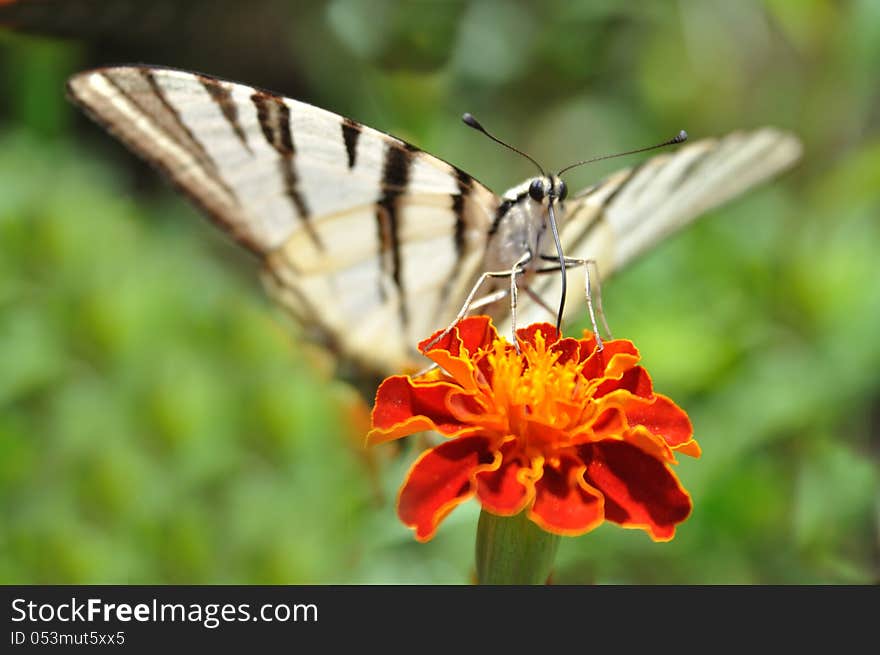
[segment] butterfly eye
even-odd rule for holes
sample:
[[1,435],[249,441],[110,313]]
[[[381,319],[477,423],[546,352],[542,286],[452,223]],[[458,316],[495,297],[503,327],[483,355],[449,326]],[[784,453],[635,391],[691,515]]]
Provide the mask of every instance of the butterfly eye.
[[539,202],[544,199],[545,194],[545,190],[543,180],[539,179],[535,179],[530,184],[528,192],[530,197],[534,200]]
[[567,196],[568,191],[567,186],[564,181],[560,180],[558,187],[558,198],[560,201],[564,200]]

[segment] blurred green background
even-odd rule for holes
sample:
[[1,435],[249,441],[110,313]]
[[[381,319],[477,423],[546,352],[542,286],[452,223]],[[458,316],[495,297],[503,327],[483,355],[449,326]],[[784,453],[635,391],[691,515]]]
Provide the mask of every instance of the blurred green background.
[[[807,1],[646,3],[582,2],[134,2],[19,2],[0,9],[0,21],[17,23],[21,30],[0,32],[0,583],[469,583],[478,507],[472,502],[452,513],[429,544],[418,544],[396,517],[393,498],[419,443],[362,451],[363,409],[351,387],[330,377],[327,359],[264,297],[253,262],[124,148],[90,124],[63,99],[65,77],[87,66],[135,61],[189,68],[271,88],[396,134],[462,167],[499,192],[532,174],[529,165],[459,124],[465,110],[548,166],[659,141],[684,126],[694,139],[767,123],[791,129],[803,138],[806,153],[799,167],[717,211],[663,244],[604,286],[605,307],[615,334],[637,342],[657,387],[689,411],[705,456],[682,460],[677,472],[694,499],[695,509],[671,543],[655,544],[642,532],[606,525],[582,538],[562,540],[556,583],[876,583],[880,578],[880,87],[880,3]],[[568,176],[571,187],[584,186],[631,160],[583,168]]]

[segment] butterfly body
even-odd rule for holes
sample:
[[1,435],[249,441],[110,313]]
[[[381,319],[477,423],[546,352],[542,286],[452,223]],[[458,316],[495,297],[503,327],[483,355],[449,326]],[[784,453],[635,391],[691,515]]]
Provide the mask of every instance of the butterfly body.
[[[397,138],[314,106],[251,87],[191,72],[147,66],[117,66],[76,74],[67,85],[71,99],[128,147],[158,168],[208,216],[259,258],[268,289],[311,335],[320,338],[343,357],[381,374],[424,367],[414,345],[451,321],[483,271],[509,270],[526,255],[522,277],[545,304],[524,297],[519,324],[550,319],[545,305],[556,306],[561,295],[561,274],[534,276],[558,254],[548,225],[551,202],[565,256],[594,260],[605,278],[662,238],[702,213],[791,165],[800,156],[800,143],[790,134],[769,128],[698,141],[615,174],[566,199],[561,179],[553,176],[531,179],[498,196],[467,173]],[[584,316],[582,276],[570,274],[565,319]],[[490,307],[500,324],[509,319],[509,306],[502,302]]]
[[[525,254],[530,258],[524,266],[525,274],[529,276],[542,265],[541,255],[556,254],[549,231],[549,202],[555,203],[557,222],[564,214],[564,206],[558,197],[550,194],[550,190],[560,188],[561,180],[554,176],[531,178],[505,192],[499,204],[488,236],[486,250],[482,268],[487,271],[499,271],[510,270]],[[530,194],[530,190],[540,185],[548,190],[541,196]]]

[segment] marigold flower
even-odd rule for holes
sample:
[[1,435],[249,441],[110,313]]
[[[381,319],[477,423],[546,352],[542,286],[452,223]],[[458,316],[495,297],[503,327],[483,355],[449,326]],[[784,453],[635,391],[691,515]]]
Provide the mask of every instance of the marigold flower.
[[674,536],[675,526],[690,515],[692,501],[669,466],[676,463],[674,451],[697,457],[700,453],[687,414],[666,396],[654,393],[648,372],[638,364],[639,352],[629,340],[609,340],[598,350],[596,338],[586,330],[582,339],[560,338],[552,324],[541,323],[516,331],[521,351],[499,336],[489,317],[477,316],[464,319],[450,333],[426,350],[433,337],[421,342],[420,349],[440,367],[420,377],[398,375],[385,379],[378,389],[367,443],[376,444],[432,429],[449,439],[424,453],[411,468],[398,496],[398,515],[421,542],[431,539],[443,517],[474,494],[487,512],[508,517],[525,510],[528,517],[547,532],[571,536],[587,533],[607,519],[628,528],[644,528],[655,541],[666,541]]

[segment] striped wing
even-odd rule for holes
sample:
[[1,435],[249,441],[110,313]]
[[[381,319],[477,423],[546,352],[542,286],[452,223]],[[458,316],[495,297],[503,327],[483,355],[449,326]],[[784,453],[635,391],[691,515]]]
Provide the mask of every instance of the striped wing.
[[[673,232],[683,227],[704,213],[788,168],[798,160],[802,149],[799,140],[791,134],[769,127],[753,131],[732,133],[720,139],[705,139],[685,145],[674,152],[655,156],[636,166],[616,173],[580,193],[565,203],[560,236],[565,254],[570,257],[596,260],[601,278],[605,279]],[[569,271],[565,314],[566,320],[579,320],[585,316],[583,273],[579,270]],[[546,301],[554,306],[562,291],[559,275],[545,275],[532,287]],[[525,325],[538,320],[547,320],[547,311],[531,303],[525,305],[519,324]]]
[[160,169],[202,209],[264,263],[264,279],[275,296],[308,329],[344,355],[379,373],[415,366],[414,344],[452,320],[480,267],[487,234],[498,200],[494,194],[462,171],[395,138],[319,108],[246,86],[188,72],[150,67],[125,66],[98,69],[76,75],[67,83],[70,97],[127,146]]

